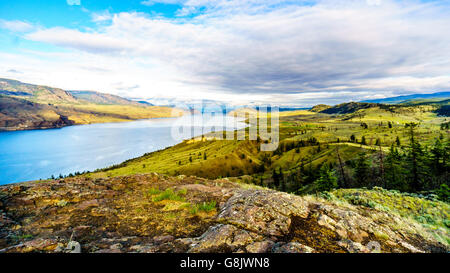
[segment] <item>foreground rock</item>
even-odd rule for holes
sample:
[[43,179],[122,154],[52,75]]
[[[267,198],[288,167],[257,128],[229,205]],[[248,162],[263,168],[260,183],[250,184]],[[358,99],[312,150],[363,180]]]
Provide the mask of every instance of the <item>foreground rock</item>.
[[267,252],[288,253],[342,252],[449,252],[449,246],[437,241],[432,234],[435,232],[397,215],[364,207],[339,204],[311,197],[301,197],[273,191],[254,189],[242,189],[240,185],[226,180],[209,180],[193,177],[169,177],[156,174],[149,174],[105,179],[91,179],[80,177],[61,180],[18,184],[0,187],[0,252],[86,252],[109,253],[138,252],[144,253],[167,252],[215,252],[262,253]]

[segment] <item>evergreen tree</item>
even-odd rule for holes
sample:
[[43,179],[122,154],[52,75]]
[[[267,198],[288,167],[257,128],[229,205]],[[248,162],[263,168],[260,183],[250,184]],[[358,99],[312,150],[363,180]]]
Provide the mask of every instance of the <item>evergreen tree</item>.
[[277,189],[280,183],[280,179],[279,175],[275,169],[273,169],[272,176],[273,181],[275,189],[276,187]]
[[365,136],[362,136],[361,143],[362,145],[366,145],[366,143],[367,145],[366,140]]
[[410,142],[409,149],[407,154],[407,158],[408,166],[411,178],[410,190],[415,191],[422,191],[424,184],[424,178],[426,174],[427,169],[425,165],[426,163],[425,153],[422,148],[420,144],[415,137],[415,128],[419,125],[416,123],[409,123],[405,126],[409,128]]
[[437,193],[439,197],[442,201],[449,202],[450,200],[450,189],[448,185],[446,184],[441,184],[440,188],[438,189]]
[[386,158],[385,167],[385,171],[386,187],[389,189],[396,189],[402,191],[407,191],[407,184],[404,175],[404,170],[402,165],[403,159],[397,148],[392,144],[389,152]]
[[445,148],[442,144],[440,139],[436,139],[436,141],[434,145],[431,150],[431,155],[432,169],[435,175],[439,175],[442,174],[445,169],[444,162]]
[[329,169],[327,165],[328,164],[324,164],[321,169],[320,172],[320,177],[314,182],[316,187],[317,191],[321,192],[324,191],[329,191],[333,189],[338,187],[337,179],[334,172]]
[[377,146],[381,146],[381,142],[380,138],[377,138],[375,145]]
[[395,140],[397,147],[398,147],[402,146],[401,145],[400,139],[397,135],[396,140],[396,142]]
[[359,187],[367,186],[368,182],[369,172],[369,164],[363,153],[360,153],[358,158],[357,161],[355,169],[355,180],[357,184],[358,188]]

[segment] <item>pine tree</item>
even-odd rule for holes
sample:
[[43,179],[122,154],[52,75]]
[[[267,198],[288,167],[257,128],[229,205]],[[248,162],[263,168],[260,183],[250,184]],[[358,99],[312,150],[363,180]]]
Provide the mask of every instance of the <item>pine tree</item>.
[[396,142],[395,140],[397,147],[398,147],[402,146],[401,145],[400,139],[397,135],[396,140]]
[[334,172],[329,169],[327,164],[324,164],[321,169],[320,172],[320,177],[314,182],[316,187],[317,191],[321,192],[324,191],[329,191],[333,189],[338,187],[337,179]]
[[398,149],[392,144],[389,152],[386,158],[385,167],[385,171],[386,187],[389,189],[395,189],[403,191],[407,191],[407,185],[403,173],[403,169],[401,164],[402,162],[402,157],[398,151]]
[[369,176],[369,164],[363,153],[360,153],[358,158],[357,161],[355,169],[355,179],[358,187],[362,187],[366,185],[367,185],[367,180]]
[[405,125],[409,128],[410,140],[410,144],[407,159],[411,176],[411,181],[410,190],[415,191],[419,191],[423,189],[424,183],[423,178],[426,172],[426,167],[425,165],[426,161],[425,154],[420,144],[415,137],[415,129],[418,124],[414,123],[409,123]]
[[277,188],[279,186],[280,180],[279,176],[275,169],[274,169],[272,173],[272,177],[274,185]]
[[375,144],[377,146],[381,146],[381,141],[378,137]]
[[366,140],[365,136],[362,136],[361,143],[362,145],[366,145],[366,143],[367,145]]
[[445,184],[441,184],[439,190],[438,188],[437,193],[440,199],[445,202],[449,202],[450,200],[450,190],[449,186]]
[[444,163],[444,159],[445,149],[440,140],[441,139],[436,139],[436,141],[434,145],[431,150],[432,168],[435,175],[441,175],[445,168]]

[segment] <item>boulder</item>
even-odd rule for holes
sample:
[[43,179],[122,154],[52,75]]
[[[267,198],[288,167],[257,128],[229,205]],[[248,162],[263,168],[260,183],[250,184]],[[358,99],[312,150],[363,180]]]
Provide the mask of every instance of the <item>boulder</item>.
[[296,216],[306,218],[309,213],[308,203],[301,197],[279,192],[263,190],[241,190],[232,196],[225,204],[222,208],[218,217],[219,222],[234,225],[243,229],[270,236],[282,236],[288,234],[292,216]]

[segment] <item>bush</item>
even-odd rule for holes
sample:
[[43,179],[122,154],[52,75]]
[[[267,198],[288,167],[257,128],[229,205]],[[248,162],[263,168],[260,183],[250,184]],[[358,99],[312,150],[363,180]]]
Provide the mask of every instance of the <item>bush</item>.
[[365,197],[356,195],[345,195],[344,198],[350,203],[354,205],[367,207],[370,208],[374,208],[376,207],[376,203],[372,201]]
[[417,221],[423,224],[429,224],[433,225],[436,224],[436,223],[432,216],[431,216],[427,214],[423,214],[425,215],[421,215],[414,217],[416,221]]
[[445,202],[449,202],[450,200],[450,188],[445,184],[441,184],[440,188],[437,190],[437,194],[441,200]]
[[332,193],[328,192],[319,192],[321,193],[317,193],[317,197],[322,198],[327,200],[331,200],[335,197],[334,196]]

